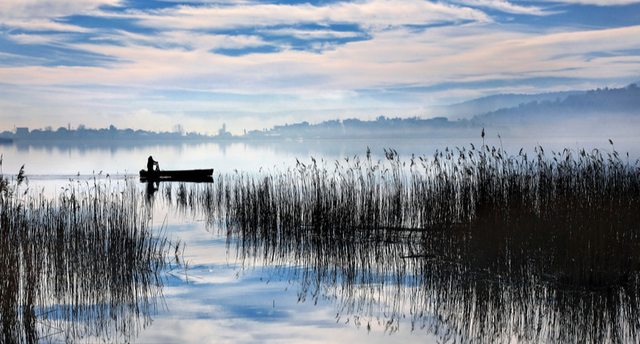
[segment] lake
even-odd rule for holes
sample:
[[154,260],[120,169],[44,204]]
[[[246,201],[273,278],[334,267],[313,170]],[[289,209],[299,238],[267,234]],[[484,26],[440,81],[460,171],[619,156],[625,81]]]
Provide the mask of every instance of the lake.
[[[470,237],[418,232],[404,225],[405,217],[398,226],[386,225],[375,230],[343,231],[324,224],[322,217],[333,213],[330,202],[314,210],[287,203],[286,190],[278,187],[292,181],[302,166],[316,165],[333,172],[336,160],[345,165],[365,158],[369,147],[372,161],[385,161],[385,149],[394,149],[398,160],[407,163],[399,169],[406,172],[412,155],[431,157],[436,151],[482,145],[481,137],[470,140],[321,141],[201,143],[40,144],[35,142],[0,146],[4,177],[15,175],[23,164],[28,183],[19,187],[52,199],[73,189],[133,190],[140,199],[136,206],[149,208],[150,230],[172,242],[167,251],[172,262],[152,274],[160,283],[142,284],[147,292],[123,299],[128,306],[114,316],[114,323],[100,315],[100,310],[86,311],[89,315],[56,322],[35,321],[46,342],[123,340],[144,343],[263,342],[267,343],[336,342],[359,343],[416,342],[424,343],[461,342],[548,342],[587,341],[622,342],[638,339],[638,275],[622,287],[605,283],[593,288],[577,286],[544,270],[540,278],[527,278],[537,267],[524,264],[522,276],[514,278],[512,269],[494,265],[492,256],[506,248],[464,250]],[[215,168],[213,185],[189,183],[161,183],[151,192],[136,176],[151,154],[163,169]],[[284,200],[283,205],[320,221],[317,230],[310,231],[303,225],[281,226],[284,210],[257,205],[252,214],[249,199],[240,205],[214,206],[208,204],[226,189],[259,198]],[[537,143],[548,152],[597,148],[606,154],[613,149],[608,141],[490,139],[485,142],[517,155],[521,147],[532,156]],[[640,146],[635,139],[615,141],[615,150],[629,153],[631,163],[640,156]],[[83,323],[84,331],[62,329],[70,322]],[[481,252],[488,257],[465,258],[472,263],[459,261],[470,252]],[[86,302],[107,302],[100,298],[88,297]],[[264,212],[274,210],[280,215],[274,217]],[[309,183],[314,183],[312,168]],[[352,226],[341,222],[339,228]],[[98,321],[100,326],[85,324]]]

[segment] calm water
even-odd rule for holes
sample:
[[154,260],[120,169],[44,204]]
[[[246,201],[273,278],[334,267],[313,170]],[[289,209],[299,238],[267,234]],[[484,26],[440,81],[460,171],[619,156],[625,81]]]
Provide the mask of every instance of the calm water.
[[[323,342],[369,343],[405,342],[438,343],[457,338],[472,342],[487,339],[485,331],[494,331],[499,342],[553,342],[552,338],[564,338],[556,333],[571,324],[570,316],[549,310],[562,299],[570,299],[578,296],[568,293],[562,297],[547,295],[543,286],[528,295],[516,286],[508,290],[495,289],[491,282],[456,283],[457,275],[420,277],[420,271],[443,268],[437,264],[406,259],[411,248],[391,241],[375,252],[360,253],[354,266],[355,277],[351,277],[337,263],[316,264],[322,259],[304,257],[288,251],[266,252],[267,247],[221,228],[195,207],[182,207],[162,195],[170,187],[174,196],[180,185],[163,183],[153,198],[153,226],[164,231],[171,240],[184,244],[178,253],[183,264],[163,274],[164,282],[149,321],[139,321],[140,331],[128,340],[141,343],[264,342],[282,343]],[[268,170],[285,170],[296,165],[296,160],[309,165],[311,157],[328,162],[366,155],[367,146],[371,148],[375,160],[384,158],[383,148],[390,147],[398,151],[402,160],[408,160],[412,154],[430,156],[438,149],[483,144],[480,139],[455,141],[329,142],[245,143],[216,144],[210,143],[167,145],[162,144],[80,145],[57,145],[21,144],[0,146],[3,157],[2,172],[6,175],[15,174],[24,163],[30,190],[44,190],[51,198],[70,184],[89,185],[95,178],[117,189],[135,185],[144,195],[145,185],[137,182],[137,170],[144,168],[149,154],[159,161],[161,169],[214,168],[216,173],[246,172],[250,174]],[[502,145],[512,154],[522,148],[531,153],[538,142],[548,151],[565,148],[612,149],[608,142],[503,140]],[[634,161],[639,155],[638,141],[615,142],[617,151],[628,152]],[[579,312],[592,312],[600,301],[579,302]],[[498,301],[487,304],[478,301],[486,294],[501,293]],[[492,139],[486,143],[500,146],[500,141]],[[360,246],[354,246],[355,251],[368,252]],[[575,326],[575,331],[592,331]],[[331,256],[331,262],[345,258]],[[506,318],[498,312],[510,312]]]
[[[27,174],[33,179],[64,179],[70,176],[91,176],[98,173],[109,174],[113,178],[125,175],[137,175],[139,169],[146,168],[146,158],[151,155],[160,162],[161,169],[183,169],[213,167],[216,172],[255,171],[266,168],[295,166],[296,158],[308,164],[310,156],[331,162],[356,155],[363,157],[368,146],[375,157],[384,158],[383,148],[394,148],[403,159],[407,159],[413,154],[430,156],[437,150],[441,151],[446,148],[480,146],[483,142],[480,137],[471,139],[433,140],[374,140],[330,141],[221,143],[147,144],[124,142],[111,144],[99,143],[59,143],[48,145],[36,142],[18,142],[12,145],[0,145],[0,152],[4,157],[1,171],[6,174],[15,174],[24,163]],[[487,137],[485,141],[487,145],[498,147],[502,146],[509,154],[517,154],[520,149],[531,153],[536,145],[542,145],[546,151],[583,148],[588,150],[596,148],[605,151],[611,151],[611,146],[606,138],[573,139],[519,139],[509,138],[501,140]],[[640,157],[640,149],[637,138],[626,137],[621,139],[614,139],[615,149],[622,153],[629,153],[631,157]]]

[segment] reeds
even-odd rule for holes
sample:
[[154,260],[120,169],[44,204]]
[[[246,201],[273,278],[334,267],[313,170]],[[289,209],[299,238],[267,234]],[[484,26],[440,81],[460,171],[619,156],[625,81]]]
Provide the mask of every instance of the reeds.
[[488,146],[446,149],[431,156],[413,157],[404,163],[393,149],[385,150],[386,161],[374,161],[368,151],[364,159],[356,157],[333,163],[313,160],[283,171],[269,171],[256,174],[241,173],[218,175],[214,184],[197,186],[183,205],[207,214],[210,222],[226,231],[229,245],[235,245],[242,260],[262,259],[273,266],[272,274],[298,281],[301,300],[327,298],[336,300],[342,314],[350,315],[360,323],[376,321],[392,332],[409,309],[413,326],[422,326],[464,342],[507,342],[517,338],[524,342],[638,341],[638,286],[640,255],[640,164],[618,155],[612,144],[611,151],[564,150],[546,155],[542,147],[536,147],[533,157],[521,152],[511,156],[502,149]]
[[[343,163],[336,162],[332,169],[325,163],[320,167],[314,159],[309,166],[299,162],[295,169],[264,175],[235,174],[217,176],[217,183],[188,198],[184,188],[178,190],[178,199],[185,204],[199,201],[208,209],[208,213],[233,230],[248,231],[242,238],[256,237],[282,247],[290,239],[303,235],[341,242],[350,240],[356,232],[377,239],[396,240],[394,232],[415,232],[419,234],[442,231],[457,235],[462,246],[455,248],[466,255],[463,260],[482,269],[496,264],[513,265],[520,259],[535,260],[538,275],[575,287],[597,288],[625,281],[639,269],[640,177],[638,165],[622,159],[616,151],[608,153],[564,150],[547,158],[542,147],[537,147],[533,158],[521,153],[510,157],[504,150],[483,146],[478,148],[438,151],[432,158],[414,157],[407,163],[401,162],[395,150],[385,151],[387,162],[373,162],[368,153],[364,162],[355,157]],[[430,256],[428,250],[411,254]]]
[[149,214],[141,202],[142,197],[132,188],[119,189],[100,183],[72,184],[53,200],[20,189],[23,173],[22,169],[14,183],[0,176],[0,281],[0,326],[3,343],[29,343],[51,340],[73,341],[96,337],[128,340],[149,323],[155,310],[155,300],[161,291],[162,281],[158,273],[165,265],[170,242],[149,226]]

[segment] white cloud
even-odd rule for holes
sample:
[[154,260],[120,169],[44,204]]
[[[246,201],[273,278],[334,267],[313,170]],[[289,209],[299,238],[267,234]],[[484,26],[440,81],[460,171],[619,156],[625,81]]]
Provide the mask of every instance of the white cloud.
[[518,14],[535,15],[539,16],[552,14],[553,12],[546,11],[539,7],[533,6],[526,7],[524,6],[515,5],[507,1],[501,0],[455,0],[455,2],[463,4],[469,6],[473,6],[489,8],[507,13]]
[[246,27],[264,27],[278,25],[290,25],[302,23],[354,23],[366,28],[383,28],[400,25],[424,25],[445,22],[453,22],[469,20],[474,21],[491,21],[483,12],[474,9],[439,3],[417,0],[402,1],[396,0],[372,0],[374,1],[350,3],[343,2],[322,6],[314,6],[309,4],[293,5],[264,4],[229,6],[181,6],[155,11],[131,11],[127,16],[138,19],[141,25],[155,28],[170,29],[228,29]]
[[84,13],[98,8],[105,5],[118,6],[123,0],[0,0],[0,21],[11,19],[48,18],[56,18],[71,15]]
[[[189,33],[181,31],[168,33],[158,38],[129,34],[123,36],[127,44],[119,46],[70,43],[69,47],[112,57],[116,60],[125,62],[114,63],[107,69],[96,67],[21,67],[0,69],[0,78],[6,83],[82,85],[89,80],[93,83],[114,86],[129,85],[135,87],[194,89],[245,94],[297,94],[322,90],[346,90],[375,88],[398,84],[434,85],[440,83],[540,76],[552,77],[573,74],[584,78],[600,76],[606,71],[612,75],[622,75],[637,72],[638,67],[632,63],[622,64],[611,59],[595,59],[589,54],[640,49],[640,26],[615,29],[545,34],[506,32],[499,26],[468,25],[455,27],[441,27],[418,33],[405,29],[388,30],[374,34],[370,40],[349,43],[319,54],[300,51],[282,51],[278,53],[232,57],[213,54],[209,50],[219,46],[229,48],[261,45],[263,41],[253,36],[228,37],[217,35],[195,35],[188,41]],[[192,49],[186,49],[182,46],[168,48],[172,43],[189,44]],[[158,44],[141,44],[145,38]]]
[[304,30],[292,28],[283,28],[279,29],[269,29],[261,30],[258,32],[269,35],[284,36],[292,36],[301,39],[305,40],[341,38],[354,38],[363,36],[363,34],[357,32],[347,31],[321,30]]
[[54,42],[64,40],[64,35],[55,35],[47,34],[49,35],[27,34],[14,34],[8,36],[11,40],[20,44],[30,44],[34,45],[43,44],[50,44]]
[[6,20],[1,23],[12,28],[17,28],[28,31],[45,31],[68,32],[91,32],[91,30],[73,25],[63,23],[50,20],[51,19],[30,19],[18,20],[12,19],[14,20]]
[[256,3],[260,1],[261,0],[156,0],[159,1],[171,3],[179,3],[183,4],[186,3],[209,4],[223,4],[230,5],[245,4]]
[[636,49],[640,48],[640,40],[634,40],[633,37],[640,37],[640,26],[630,26],[632,27],[615,28],[611,29],[570,32],[564,32],[538,36],[519,43],[518,45],[522,47],[534,50],[544,47],[550,47],[557,54],[565,54],[574,55],[592,52],[612,52],[631,49]]
[[[261,37],[253,35],[234,35],[212,34],[182,30],[177,30],[162,32],[151,35],[138,34],[117,29],[114,33],[102,35],[101,39],[116,41],[123,45],[130,47],[152,45],[164,50],[178,49],[182,48],[188,50],[202,50],[207,51],[215,49],[238,49],[268,45]],[[91,45],[77,46],[85,49],[92,50]]]
[[[640,0],[536,0],[543,2],[561,3],[574,4],[589,5],[604,6],[611,6],[628,5],[638,3],[640,3]],[[517,1],[530,1],[528,0],[514,0]]]

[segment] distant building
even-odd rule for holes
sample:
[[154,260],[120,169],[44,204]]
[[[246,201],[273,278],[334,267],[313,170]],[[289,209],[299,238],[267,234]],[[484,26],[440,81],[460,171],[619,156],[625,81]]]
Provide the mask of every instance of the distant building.
[[25,136],[29,134],[29,128],[27,127],[17,127],[15,133],[18,136]]

